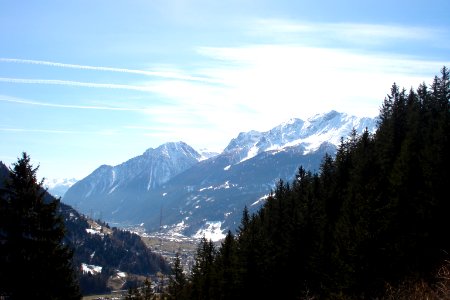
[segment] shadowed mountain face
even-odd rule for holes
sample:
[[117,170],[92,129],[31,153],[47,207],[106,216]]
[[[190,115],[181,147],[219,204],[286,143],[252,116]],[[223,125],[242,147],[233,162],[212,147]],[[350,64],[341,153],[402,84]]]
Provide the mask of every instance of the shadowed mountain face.
[[76,183],[66,193],[62,200],[87,214],[93,214],[112,223],[118,223],[122,225],[143,224],[149,232],[163,230],[182,233],[188,235],[200,234],[214,223],[217,230],[222,231],[229,229],[234,230],[239,223],[244,205],[254,212],[259,207],[279,179],[291,180],[300,166],[312,171],[317,171],[325,154],[334,155],[341,139],[347,137],[354,128],[359,134],[366,128],[371,132],[375,132],[376,120],[368,118],[359,118],[334,111],[325,114],[317,115],[305,121],[298,119],[292,119],[266,132],[252,131],[240,134],[232,140],[222,153],[203,160],[200,154],[183,142],[164,144],[155,149],[150,149],[140,156],[131,159],[117,166],[101,166],[90,175]]
[[132,205],[129,201],[124,202],[125,199],[146,193],[157,188],[176,175],[196,164],[201,158],[200,154],[183,142],[176,143],[167,143],[155,149],[150,148],[141,155],[133,158],[117,166],[102,165],[87,177],[79,181],[70,188],[66,193],[64,197],[64,202],[72,205],[86,213],[95,212],[104,212],[106,217],[122,205]]

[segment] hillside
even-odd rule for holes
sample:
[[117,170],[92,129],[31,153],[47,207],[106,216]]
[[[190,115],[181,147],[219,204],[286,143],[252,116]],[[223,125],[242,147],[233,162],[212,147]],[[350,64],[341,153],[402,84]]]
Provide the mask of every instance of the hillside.
[[450,299],[449,263],[450,241],[447,237],[450,224],[450,204],[448,194],[450,183],[450,72],[444,67],[441,71],[441,77],[435,77],[429,89],[424,83],[408,92],[394,84],[380,109],[379,127],[373,135],[366,130],[361,134],[353,132],[340,144],[335,157],[324,155],[319,172],[310,172],[301,167],[293,180],[280,180],[261,208],[254,215],[244,208],[239,229],[235,235],[231,231],[217,250],[206,238],[199,244],[193,270],[187,281],[172,287],[181,296],[177,299],[191,299],[200,296],[204,299],[268,299],[272,297],[278,299]]
[[180,234],[190,237],[200,237],[204,235],[215,240],[224,237],[227,230],[234,230],[239,223],[242,209],[246,206],[254,213],[262,204],[279,178],[292,179],[300,164],[309,170],[317,171],[324,154],[334,155],[341,139],[346,136],[354,129],[360,133],[366,128],[371,132],[375,131],[376,119],[357,117],[335,111],[325,113],[315,115],[305,120],[291,119],[265,132],[253,131],[239,133],[220,154],[205,159],[191,147],[182,142],[164,144],[116,166],[101,166],[90,175],[74,184],[67,192],[62,200],[86,214],[92,214],[120,227],[143,226],[148,233],[163,232],[169,235]]
[[[167,273],[170,269],[169,265],[161,256],[151,252],[138,235],[110,226],[99,220],[95,221],[81,214],[65,203],[60,203],[58,210],[64,220],[66,231],[64,242],[74,250],[74,264],[77,268],[77,274],[83,294],[98,293],[108,291],[114,287],[124,288],[128,281],[135,282],[134,275],[150,276],[160,272]],[[0,188],[9,175],[9,170],[4,164],[0,162]],[[112,284],[113,279],[121,274],[121,285]],[[45,198],[49,201],[55,198],[46,192]]]

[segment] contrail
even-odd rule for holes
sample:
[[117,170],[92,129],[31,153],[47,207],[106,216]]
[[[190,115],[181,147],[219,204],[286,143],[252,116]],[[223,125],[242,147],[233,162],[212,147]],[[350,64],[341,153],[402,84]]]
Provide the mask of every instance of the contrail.
[[101,71],[114,72],[136,74],[148,76],[182,80],[191,81],[198,81],[212,83],[217,83],[217,81],[209,78],[195,76],[185,75],[173,72],[153,71],[149,71],[133,69],[110,67],[94,66],[62,63],[49,61],[33,60],[26,59],[4,58],[0,58],[0,62],[18,63],[25,64],[43,65],[55,67],[76,69],[89,70]]
[[0,95],[0,101],[22,104],[31,105],[50,107],[61,108],[84,109],[99,110],[103,110],[126,111],[142,111],[146,109],[144,108],[135,108],[119,107],[97,106],[70,105],[49,103],[16,98],[12,97],[4,96]]
[[119,84],[115,84],[105,83],[107,84],[100,83],[84,82],[64,80],[39,79],[28,79],[16,78],[0,77],[0,82],[12,83],[31,84],[40,84],[59,85],[76,86],[81,87],[98,88],[117,89],[121,89],[139,91],[152,92],[153,90],[152,88],[144,86],[129,85]]
[[46,129],[40,129],[18,128],[10,128],[0,127],[0,132],[6,132],[35,133],[39,133],[60,134],[77,134],[88,135],[86,134],[95,135],[106,135],[111,134],[111,133],[99,131],[78,131],[68,130]]
[[30,132],[47,133],[51,133],[66,134],[70,133],[71,134],[75,133],[80,134],[84,134],[93,133],[91,132],[72,131],[62,130],[57,130],[39,129],[35,129],[15,128],[0,128],[0,131],[9,132]]

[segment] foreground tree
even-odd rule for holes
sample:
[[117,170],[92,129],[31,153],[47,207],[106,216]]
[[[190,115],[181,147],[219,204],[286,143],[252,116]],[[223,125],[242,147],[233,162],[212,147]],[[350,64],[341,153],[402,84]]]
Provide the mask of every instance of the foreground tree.
[[31,165],[29,156],[24,152],[10,170],[9,178],[2,189],[0,196],[0,214],[1,218],[0,225],[0,296],[4,296],[8,299],[80,299],[81,297],[72,264],[73,251],[62,243],[65,232],[64,223],[58,212],[59,200],[47,196],[46,192],[43,186],[43,180],[37,181],[36,174],[38,168]]
[[170,299],[182,299],[184,296],[184,291],[187,281],[186,277],[183,271],[183,266],[182,268],[180,257],[178,252],[177,251],[175,258],[174,265],[172,268],[172,274],[169,279],[168,291]]
[[429,88],[423,83],[416,92],[412,89],[408,92],[394,84],[381,107],[377,132],[370,134],[367,129],[360,135],[354,130],[348,138],[342,140],[335,157],[325,156],[318,175],[300,168],[292,183],[279,182],[258,212],[249,217],[246,207],[236,237],[229,235],[219,249],[213,252],[214,258],[210,264],[208,245],[205,240],[201,241],[195,267],[186,286],[192,290],[190,299],[307,299],[311,298],[334,299],[448,299],[450,289],[448,264],[450,249],[448,236],[450,205],[448,190],[450,183],[450,71],[445,66]]

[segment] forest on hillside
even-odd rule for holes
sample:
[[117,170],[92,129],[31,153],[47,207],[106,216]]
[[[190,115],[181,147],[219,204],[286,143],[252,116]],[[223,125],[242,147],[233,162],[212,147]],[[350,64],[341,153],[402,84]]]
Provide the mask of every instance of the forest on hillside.
[[448,233],[450,226],[450,199],[447,194],[450,184],[450,112],[449,108],[450,92],[449,70],[443,66],[440,76],[436,76],[430,85],[423,83],[415,90],[405,90],[394,83],[380,108],[378,129],[373,135],[366,131],[359,136],[355,131],[342,141],[335,157],[328,155],[324,156],[319,173],[310,173],[300,166],[295,179],[291,183],[280,180],[262,208],[252,215],[244,208],[241,224],[235,235],[230,231],[218,249],[205,239],[199,244],[194,267],[188,277],[175,267],[168,293],[172,299],[429,299],[450,299],[450,241]]
[[[29,157],[25,152],[10,169],[0,162],[0,299],[80,299],[82,295],[110,292],[109,279],[116,276],[117,272],[124,272],[129,275],[122,280],[125,289],[128,285],[136,286],[138,275],[148,277],[159,272],[168,273],[171,269],[162,256],[156,254],[148,248],[137,234],[109,226],[99,220],[97,224],[103,228],[97,232],[88,232],[91,228],[89,219],[50,195],[43,187],[43,181],[37,181],[36,174],[38,168],[31,165]],[[82,263],[101,267],[101,272],[94,274],[82,271]]]
[[[359,136],[354,130],[348,138],[343,138],[335,156],[325,155],[318,173],[307,171],[300,165],[293,182],[279,181],[261,209],[252,215],[244,208],[240,225],[236,233],[229,232],[218,249],[204,237],[198,246],[195,262],[190,274],[184,274],[178,256],[174,264],[165,297],[169,299],[437,299],[450,299],[450,240],[448,236],[450,225],[450,200],[448,196],[450,161],[450,89],[449,70],[443,66],[440,76],[436,76],[430,85],[423,83],[415,90],[405,90],[394,83],[380,108],[378,130],[372,135],[367,130]],[[75,230],[65,223],[56,199],[48,199],[27,154],[23,154],[10,170],[0,171],[0,175],[11,177],[0,188],[0,299],[81,299],[81,292],[74,264],[80,264],[74,258],[75,238],[69,244],[67,233]],[[112,246],[96,259],[102,260],[108,258],[127,268],[146,273],[148,269],[142,265],[153,261],[146,258],[142,261],[118,252],[120,241],[129,241],[129,251],[139,253],[142,246],[137,236],[117,230],[108,242]],[[89,241],[87,256],[95,248],[107,244],[105,238]],[[136,290],[128,296],[133,299],[152,297],[147,280],[147,295],[143,296]],[[159,268],[165,268],[163,262],[154,257]],[[79,232],[84,232],[87,225],[78,228]]]
[[[76,267],[76,274],[82,295],[98,294],[102,294],[111,292],[111,288],[108,283],[111,278],[115,277],[119,271],[129,274],[123,287],[138,285],[133,278],[139,275],[143,277],[149,277],[160,272],[166,274],[170,273],[170,268],[168,262],[160,255],[155,253],[148,248],[137,234],[121,229],[114,227],[110,227],[107,223],[97,220],[97,224],[103,226],[99,233],[92,234],[88,234],[86,230],[90,228],[87,217],[82,215],[69,206],[60,202],[60,207],[61,213],[64,218],[66,232],[63,242],[74,250],[73,263]],[[80,267],[83,263],[102,267],[101,272],[96,274],[83,271]]]

